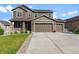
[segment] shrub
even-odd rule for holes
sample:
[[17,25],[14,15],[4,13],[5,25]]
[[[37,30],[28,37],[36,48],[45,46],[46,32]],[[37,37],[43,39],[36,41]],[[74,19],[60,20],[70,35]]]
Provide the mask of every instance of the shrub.
[[13,33],[14,32],[10,32],[11,36]]
[[72,31],[74,32],[72,33],[79,34],[79,29],[76,29]]
[[15,31],[14,34],[17,34],[19,32]]
[[4,34],[4,30],[0,27],[0,35],[3,35]]
[[24,32],[27,33],[27,31]]

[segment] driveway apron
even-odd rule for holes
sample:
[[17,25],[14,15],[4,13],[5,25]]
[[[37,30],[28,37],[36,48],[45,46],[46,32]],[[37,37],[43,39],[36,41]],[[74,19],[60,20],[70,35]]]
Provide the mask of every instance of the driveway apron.
[[29,46],[26,52],[26,54],[68,54],[75,53],[79,53],[79,40],[78,39],[79,37],[77,35],[62,33],[51,33],[47,32],[49,33],[37,32],[35,33],[33,33]]

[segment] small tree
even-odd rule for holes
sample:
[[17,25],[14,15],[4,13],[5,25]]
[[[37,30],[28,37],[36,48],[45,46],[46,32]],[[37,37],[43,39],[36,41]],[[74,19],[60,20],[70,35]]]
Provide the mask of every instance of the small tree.
[[0,27],[0,35],[3,35],[4,34],[4,30]]

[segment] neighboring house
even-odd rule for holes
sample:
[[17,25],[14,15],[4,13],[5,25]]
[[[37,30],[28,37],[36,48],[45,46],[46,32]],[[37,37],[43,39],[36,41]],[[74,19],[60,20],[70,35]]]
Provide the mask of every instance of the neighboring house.
[[0,26],[4,31],[4,33],[9,33],[10,31],[10,23],[7,21],[0,20]]
[[65,20],[65,26],[69,31],[73,31],[75,29],[79,29],[79,16],[75,16],[77,17],[73,17]]
[[53,19],[52,15],[53,17],[53,12],[50,10],[34,10],[29,8],[29,7],[23,5],[19,6],[15,8],[11,11],[13,11],[13,17],[11,20],[10,18],[12,29],[14,32],[17,31],[24,31],[24,32],[28,30],[32,32],[50,32],[54,31],[63,32],[64,30],[64,22],[62,20],[54,19]]

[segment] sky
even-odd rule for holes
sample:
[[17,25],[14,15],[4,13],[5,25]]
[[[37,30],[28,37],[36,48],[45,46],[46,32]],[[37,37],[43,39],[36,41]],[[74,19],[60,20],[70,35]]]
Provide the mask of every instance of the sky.
[[[27,6],[32,9],[39,9],[52,10],[53,12],[53,18],[56,18],[64,20],[72,17],[79,16],[79,4],[25,4],[23,5]],[[0,20],[8,20],[12,18],[12,11],[11,10],[16,7],[24,4],[0,4]]]

